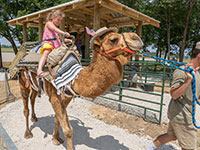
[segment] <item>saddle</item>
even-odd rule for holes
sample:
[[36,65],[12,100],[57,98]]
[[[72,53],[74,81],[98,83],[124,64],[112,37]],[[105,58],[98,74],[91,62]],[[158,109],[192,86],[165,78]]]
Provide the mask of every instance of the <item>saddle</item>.
[[[62,63],[63,64],[64,62],[66,67],[66,59],[69,64],[71,62],[67,59],[73,57],[73,58],[77,63],[81,65],[81,60],[80,62],[81,56],[74,43],[66,45],[65,45],[63,41],[62,44],[59,48],[55,49],[49,54],[46,62],[43,68],[44,73],[45,72],[48,72],[49,74],[48,76],[44,77],[46,80],[52,83],[56,80],[56,76],[58,76],[58,69],[63,66]],[[40,59],[42,56],[41,54],[35,51],[35,48],[33,53],[33,51],[32,51],[23,56],[22,58],[16,66],[19,70],[26,68],[25,70],[27,70],[34,73],[37,73],[38,64]],[[38,96],[40,97],[41,91],[42,81],[39,77],[39,86],[38,90],[39,94]],[[31,77],[27,76],[27,80],[30,80],[30,78]],[[28,72],[27,75],[29,75]],[[54,84],[53,84],[54,86],[56,85]]]

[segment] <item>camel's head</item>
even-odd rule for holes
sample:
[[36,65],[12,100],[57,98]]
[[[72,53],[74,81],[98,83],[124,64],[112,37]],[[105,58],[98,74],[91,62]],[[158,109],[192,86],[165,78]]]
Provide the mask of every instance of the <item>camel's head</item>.
[[130,60],[130,56],[134,53],[139,51],[142,48],[143,44],[143,43],[140,37],[135,33],[126,33],[118,34],[117,31],[119,31],[115,28],[108,28],[104,27],[104,28],[99,29],[94,37],[92,38],[91,43],[91,48],[98,53],[104,55],[110,59],[118,60],[122,66],[123,65],[126,64]]

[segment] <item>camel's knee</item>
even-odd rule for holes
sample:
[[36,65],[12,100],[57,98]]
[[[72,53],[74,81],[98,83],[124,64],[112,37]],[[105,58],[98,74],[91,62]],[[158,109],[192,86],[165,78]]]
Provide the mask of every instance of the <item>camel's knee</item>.
[[29,116],[29,109],[24,109],[24,116],[27,117]]
[[69,129],[63,130],[64,136],[67,138],[71,139],[73,135],[73,129],[71,128]]

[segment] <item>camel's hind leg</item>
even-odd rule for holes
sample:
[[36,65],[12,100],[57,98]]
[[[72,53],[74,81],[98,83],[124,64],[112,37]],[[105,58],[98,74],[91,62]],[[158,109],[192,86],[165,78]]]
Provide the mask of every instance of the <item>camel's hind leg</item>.
[[37,121],[37,117],[36,116],[34,107],[35,105],[35,100],[38,93],[38,92],[33,89],[32,90],[30,98],[31,102],[31,107],[32,111],[31,120],[32,122],[36,122]]
[[23,73],[23,71],[22,71],[19,79],[20,87],[21,94],[24,106],[24,115],[26,119],[26,130],[24,136],[25,138],[29,138],[33,137],[33,135],[30,130],[29,127],[29,121],[28,119],[29,115],[28,102],[30,91],[30,89],[25,87],[25,83],[26,79]]

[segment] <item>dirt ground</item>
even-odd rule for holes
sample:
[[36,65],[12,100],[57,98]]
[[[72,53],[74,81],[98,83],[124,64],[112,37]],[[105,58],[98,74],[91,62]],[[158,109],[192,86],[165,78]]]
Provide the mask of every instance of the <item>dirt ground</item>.
[[[14,100],[17,100],[21,98],[19,85],[18,80],[9,80],[9,83],[10,91],[16,99]],[[5,105],[13,101],[11,100],[13,99],[9,99],[8,102],[4,102],[6,99],[5,83],[6,82],[0,81],[0,82],[0,90],[1,88],[0,95],[1,95],[0,98],[0,109],[4,107],[5,107]]]
[[[105,123],[119,127],[127,130],[128,132],[143,136],[144,135],[148,135],[154,138],[161,134],[166,132],[167,130],[167,126],[168,125],[164,124],[159,125],[144,121],[143,118],[131,115],[121,112],[108,108],[99,105],[93,104],[90,109],[89,111],[93,114],[94,117],[105,122]],[[15,100],[19,100],[21,97],[20,93],[19,84],[17,80],[10,80],[9,83],[11,92],[17,99]],[[198,133],[198,150],[200,150],[200,130]],[[9,103],[9,102],[0,105],[0,109],[1,109],[6,106],[5,105]],[[169,88],[167,88],[165,92],[169,93]],[[178,145],[178,143],[177,142],[173,142],[173,143]],[[2,86],[2,82],[0,82],[0,87]],[[159,91],[160,89],[161,88],[157,89],[153,89]]]

